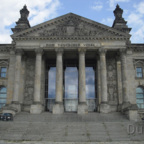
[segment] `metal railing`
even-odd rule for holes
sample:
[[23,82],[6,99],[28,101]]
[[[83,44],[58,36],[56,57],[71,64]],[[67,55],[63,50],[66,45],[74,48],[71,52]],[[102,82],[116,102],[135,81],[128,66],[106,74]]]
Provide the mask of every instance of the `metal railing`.
[[97,107],[96,102],[96,98],[89,98],[91,99],[86,99],[87,104],[88,106],[88,110],[89,112],[93,112],[96,111]]
[[51,112],[52,112],[53,105],[55,104],[55,98],[46,98],[46,109]]
[[66,112],[77,112],[78,106],[78,99],[66,98],[68,99],[64,99],[64,107]]
[[[69,98],[63,100],[64,102],[64,107],[65,111],[70,112],[77,112],[78,106],[78,99],[67,99]],[[96,103],[96,99],[91,99],[93,98],[89,99],[86,99],[86,102],[88,106],[88,110],[89,112],[93,112],[96,111],[97,107]],[[53,105],[55,104],[55,99],[53,98],[46,98],[46,107],[48,111],[52,112]]]

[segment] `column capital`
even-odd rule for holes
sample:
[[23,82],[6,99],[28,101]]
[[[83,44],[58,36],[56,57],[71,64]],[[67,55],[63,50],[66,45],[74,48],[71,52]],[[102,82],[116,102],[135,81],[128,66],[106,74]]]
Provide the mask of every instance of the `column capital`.
[[39,49],[35,49],[35,53],[38,54],[43,54],[43,49],[41,48],[37,48]]
[[16,49],[15,52],[16,55],[23,55],[24,53],[23,49]]
[[86,48],[78,48],[78,52],[81,53],[85,53],[86,52]]
[[64,50],[63,48],[57,48],[55,49],[56,53],[60,53],[63,54]]
[[120,54],[126,54],[126,49],[119,49]]
[[117,62],[121,60],[121,56],[119,52],[117,52],[116,55],[116,60]]
[[102,55],[106,54],[107,50],[103,48],[99,48],[98,50],[100,55]]

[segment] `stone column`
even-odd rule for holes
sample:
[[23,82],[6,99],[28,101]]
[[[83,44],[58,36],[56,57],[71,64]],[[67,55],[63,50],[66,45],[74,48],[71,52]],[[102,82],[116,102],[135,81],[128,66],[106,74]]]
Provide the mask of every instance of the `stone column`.
[[7,92],[7,104],[10,104],[11,103],[13,99],[11,98],[13,98],[14,88],[15,74],[15,51],[13,50],[11,50],[10,53],[9,65],[8,72],[8,77]]
[[86,49],[82,48],[80,48],[78,49],[79,53],[79,87],[78,85],[79,89],[79,99],[78,110],[78,114],[83,114],[88,113],[88,107],[86,103],[86,89],[85,74],[85,55]]
[[42,64],[42,57],[43,49],[40,48],[35,50],[36,54],[36,58],[35,69],[35,76],[34,91],[34,102],[32,106],[31,104],[30,113],[36,114],[40,114],[43,110],[43,107],[41,103],[41,80]]
[[62,58],[63,54],[63,49],[56,49],[56,94],[55,105],[53,107],[53,114],[62,114],[64,112],[63,99],[63,56]]
[[128,96],[128,89],[127,85],[126,70],[127,69],[126,62],[126,50],[125,49],[123,50],[124,49],[120,50],[121,60],[121,67],[122,81],[122,90],[123,100],[122,109],[124,109],[130,106],[130,104]]
[[96,98],[97,102],[97,111],[100,112],[101,96],[101,79],[100,75],[101,77],[100,65],[100,61],[97,57],[97,100]]
[[108,105],[108,101],[107,86],[107,76],[106,61],[106,50],[102,48],[99,49],[100,59],[100,70],[101,84],[101,99],[100,112],[102,113],[106,113],[110,112],[110,106]]
[[12,106],[15,110],[15,112],[20,112],[21,110],[21,106],[19,101],[20,99],[20,86],[21,72],[21,68],[22,62],[21,62],[23,51],[22,49],[17,49],[16,52],[15,68],[15,73],[14,88],[14,92],[12,102]]

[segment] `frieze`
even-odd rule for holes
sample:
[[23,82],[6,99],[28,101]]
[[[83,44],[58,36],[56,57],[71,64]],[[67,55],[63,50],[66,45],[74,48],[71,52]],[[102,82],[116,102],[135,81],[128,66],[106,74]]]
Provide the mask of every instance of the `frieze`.
[[10,44],[6,45],[0,45],[0,53],[8,53],[12,50],[14,50],[14,45],[10,45],[12,44],[8,45]]
[[56,44],[52,43],[50,44],[46,44],[46,47],[100,47],[100,44],[96,43],[72,43],[74,44],[70,43],[54,43]]
[[108,34],[107,30],[102,29],[95,27],[89,26],[89,25],[82,22],[78,22],[74,20],[69,20],[67,21],[66,21],[62,24],[57,25],[56,28],[54,28],[50,30],[43,30],[43,31],[39,33],[39,36],[43,37],[58,36],[90,36],[94,37],[92,36],[97,36],[99,37],[107,35],[112,36],[113,36],[113,34],[109,32]]
[[127,48],[128,50],[132,50],[132,51],[137,53],[138,52],[144,52],[144,44],[130,44],[132,45],[128,45]]

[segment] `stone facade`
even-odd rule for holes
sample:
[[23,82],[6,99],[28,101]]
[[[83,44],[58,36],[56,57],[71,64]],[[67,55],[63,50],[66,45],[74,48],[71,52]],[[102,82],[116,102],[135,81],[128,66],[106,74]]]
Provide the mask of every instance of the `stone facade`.
[[7,87],[7,99],[6,106],[2,108],[3,112],[9,111],[14,114],[21,111],[26,111],[35,114],[43,112],[46,106],[45,95],[45,79],[46,69],[50,69],[46,65],[56,65],[56,96],[55,103],[52,110],[53,114],[59,114],[64,113],[64,70],[66,66],[66,61],[71,61],[71,65],[74,61],[78,61],[74,64],[77,66],[79,75],[78,78],[79,82],[78,91],[78,105],[77,114],[84,114],[88,113],[88,107],[86,101],[86,96],[85,69],[86,65],[92,65],[87,61],[93,61],[95,73],[95,80],[97,112],[108,113],[115,111],[119,111],[128,116],[130,120],[137,120],[138,116],[137,113],[144,114],[144,109],[138,109],[136,101],[136,88],[140,86],[144,87],[144,78],[136,78],[136,68],[139,62],[144,68],[144,57],[143,59],[144,48],[144,44],[131,44],[130,39],[130,35],[129,33],[131,29],[126,24],[126,22],[122,16],[123,11],[118,5],[114,11],[115,19],[112,27],[109,27],[71,13],[65,15],[36,26],[32,27],[31,28],[27,18],[29,13],[26,6],[20,11],[22,16],[17,23],[16,27],[12,29],[14,33],[12,36],[13,41],[12,44],[8,44],[0,45],[0,66],[6,66],[8,71],[5,78],[0,78],[0,85]]

